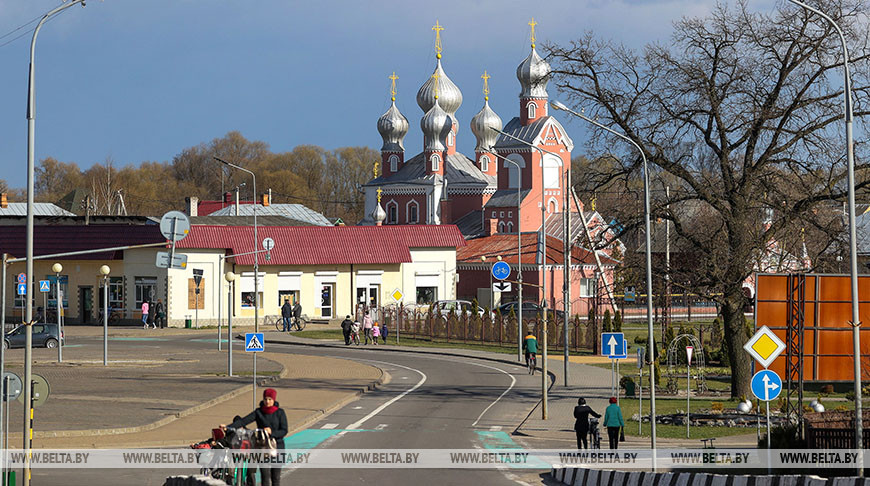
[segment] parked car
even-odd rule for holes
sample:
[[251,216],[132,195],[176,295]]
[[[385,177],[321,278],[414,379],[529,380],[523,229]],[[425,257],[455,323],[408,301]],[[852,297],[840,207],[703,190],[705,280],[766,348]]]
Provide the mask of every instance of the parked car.
[[[32,327],[32,343],[33,347],[37,347],[56,348],[60,340],[64,337],[58,334],[58,324],[48,323],[50,324],[34,324]],[[25,346],[26,334],[26,327],[22,325],[17,327],[11,331],[7,332],[4,338],[4,349],[17,348],[22,348]]]
[[[543,314],[543,309],[537,302],[523,302],[522,319],[534,319]],[[498,309],[502,316],[508,316],[512,311],[516,316],[518,313],[518,303],[515,301],[500,305]],[[557,310],[549,309],[549,315],[552,319],[554,311],[557,319],[560,320],[564,320],[564,310],[555,309]]]
[[[432,303],[432,313],[434,314],[438,313],[442,316],[446,317],[452,312],[459,316],[464,314],[470,316],[474,305],[472,302],[463,300],[440,300]],[[482,317],[486,315],[486,311],[482,306],[477,306],[477,314]],[[490,317],[493,318],[494,314],[490,312]]]

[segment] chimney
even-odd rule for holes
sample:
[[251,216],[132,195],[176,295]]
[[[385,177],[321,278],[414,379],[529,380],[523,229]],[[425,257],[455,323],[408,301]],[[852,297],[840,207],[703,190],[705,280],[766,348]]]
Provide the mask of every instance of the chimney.
[[270,206],[271,198],[270,194],[265,193],[263,194],[262,195],[262,206],[266,207]]
[[235,216],[239,216],[239,196],[240,192],[239,187],[235,187]]
[[225,192],[223,201],[226,204],[230,204],[232,201],[232,193],[230,192]]
[[498,220],[494,218],[489,218],[485,220],[485,228],[487,236],[492,236],[498,233],[497,227],[498,229]]
[[187,209],[187,216],[194,217],[198,216],[198,205],[199,201],[198,197],[191,196],[185,198]]
[[0,193],[0,208],[4,209],[8,208],[8,204],[7,193],[3,192],[5,193]]
[[441,216],[440,221],[441,224],[452,224],[452,208],[451,201],[444,199],[440,200],[440,212]]

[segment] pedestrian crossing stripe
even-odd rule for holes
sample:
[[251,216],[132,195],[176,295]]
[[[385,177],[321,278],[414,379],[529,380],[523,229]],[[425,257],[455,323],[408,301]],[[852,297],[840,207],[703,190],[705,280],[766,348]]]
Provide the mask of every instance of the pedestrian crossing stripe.
[[260,352],[264,351],[263,333],[246,333],[245,338],[245,352]]

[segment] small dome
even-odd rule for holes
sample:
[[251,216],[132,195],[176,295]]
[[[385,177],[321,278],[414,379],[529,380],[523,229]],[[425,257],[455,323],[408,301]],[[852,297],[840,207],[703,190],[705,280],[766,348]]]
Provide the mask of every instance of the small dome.
[[490,107],[487,99],[484,106],[471,120],[471,129],[477,140],[475,151],[490,151],[495,144],[499,134],[491,129],[494,128],[500,130],[503,128],[502,120]]
[[452,128],[452,119],[448,113],[440,107],[440,98],[438,98],[430,110],[421,118],[421,127],[424,137],[424,150],[435,151],[446,150],[446,140]]
[[376,223],[383,223],[387,216],[385,211],[379,201],[376,206],[371,215],[373,219]]
[[550,65],[538,55],[534,47],[529,56],[521,62],[517,69],[517,77],[520,82],[522,87],[521,98],[535,97],[538,98],[547,98],[547,84],[549,80],[551,72]]
[[396,106],[395,101],[393,101],[391,107],[378,119],[377,128],[383,139],[383,145],[380,151],[404,151],[403,140],[409,129],[409,123],[406,117],[400,112]]
[[[439,59],[435,70],[433,74],[437,74],[438,83],[437,90],[437,98],[441,108],[449,114],[455,122],[455,113],[461,105],[463,100],[461,92],[457,86],[453,83],[443,70],[440,59]],[[435,78],[430,76],[417,93],[417,102],[424,113],[428,113],[435,104],[436,95],[435,84]]]

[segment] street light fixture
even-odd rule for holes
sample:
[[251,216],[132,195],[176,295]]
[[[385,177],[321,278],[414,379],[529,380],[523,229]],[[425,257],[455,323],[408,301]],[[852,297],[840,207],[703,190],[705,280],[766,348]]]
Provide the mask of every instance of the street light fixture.
[[636,142],[627,136],[617,132],[612,129],[569,108],[564,104],[558,101],[551,101],[550,105],[555,109],[564,111],[588,122],[630,143],[640,152],[643,162],[644,204],[646,259],[647,301],[648,343],[649,354],[650,400],[651,448],[656,450],[655,395],[654,345],[653,332],[652,283],[651,248],[650,199],[648,163],[644,152]]
[[62,293],[60,283],[60,273],[63,269],[62,263],[53,263],[52,269],[56,274],[56,291],[57,313],[58,337],[58,362],[62,363],[63,333],[61,316],[62,314]]
[[227,364],[228,376],[232,377],[232,318],[234,306],[233,291],[233,283],[237,278],[236,274],[231,271],[225,273],[224,277],[228,284],[228,299],[227,312],[228,316],[227,319],[228,323],[227,330],[227,342],[228,362]]
[[103,277],[103,321],[104,332],[103,341],[103,362],[104,366],[107,366],[107,345],[108,335],[107,331],[108,327],[108,292],[110,267],[107,265],[102,265],[99,270]]

